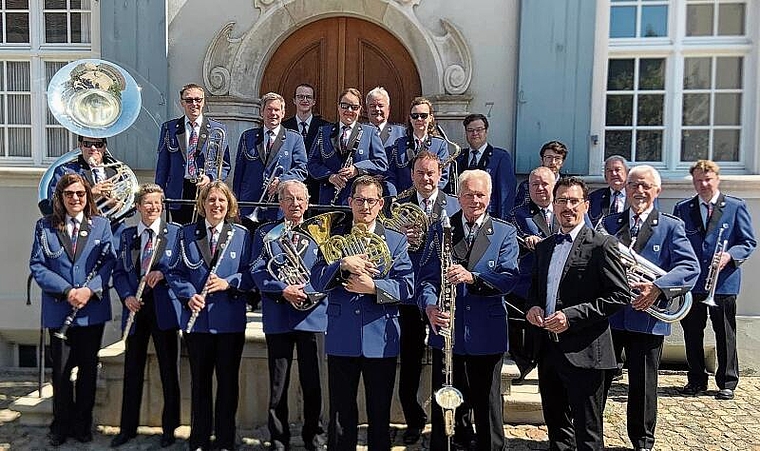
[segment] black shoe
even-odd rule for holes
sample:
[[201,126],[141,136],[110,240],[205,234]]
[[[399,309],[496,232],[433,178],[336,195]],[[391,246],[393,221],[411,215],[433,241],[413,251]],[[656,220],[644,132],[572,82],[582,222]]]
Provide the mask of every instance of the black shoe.
[[403,443],[407,445],[411,445],[417,443],[421,436],[422,428],[409,426],[403,434]]
[[704,385],[696,384],[689,382],[680,390],[680,394],[687,396],[695,396],[706,393],[707,387],[708,386]]
[[308,451],[322,451],[327,449],[326,446],[327,441],[324,433],[320,433],[313,436],[311,440],[304,439],[304,448]]
[[53,433],[52,432],[48,434],[48,437],[50,446],[57,447],[65,443],[67,439],[66,435],[63,434]]
[[110,444],[111,448],[115,448],[120,446],[126,443],[130,440],[136,436],[136,434],[120,433],[113,438]]
[[162,434],[160,441],[160,444],[161,448],[165,448],[170,446],[174,444],[175,442],[175,438],[173,432],[171,433],[166,433]]
[[91,432],[85,432],[87,433],[78,434],[74,436],[75,439],[81,443],[88,443],[93,441],[93,436]]
[[715,394],[715,399],[720,400],[730,400],[734,398],[734,391],[731,389],[721,389]]

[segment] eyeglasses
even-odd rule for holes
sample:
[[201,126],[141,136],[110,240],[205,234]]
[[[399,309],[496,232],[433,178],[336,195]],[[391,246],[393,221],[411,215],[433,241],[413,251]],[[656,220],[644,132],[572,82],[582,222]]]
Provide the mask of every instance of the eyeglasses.
[[196,98],[183,98],[182,100],[186,103],[190,104],[195,103],[199,103],[199,104],[203,102],[204,98],[200,97]]
[[312,100],[314,96],[310,95],[300,94],[296,94],[295,96],[297,100],[301,101],[306,100]]
[[101,141],[95,142],[97,141],[91,141],[83,140],[81,143],[82,146],[88,148],[93,146],[99,149],[103,148],[105,145],[105,143]]
[[86,191],[82,190],[80,191],[63,191],[64,196],[68,199],[72,199],[75,195],[79,198],[85,198],[86,194]]
[[550,162],[559,162],[563,161],[564,157],[557,155],[544,155],[542,158],[543,161]]
[[639,182],[629,181],[628,183],[627,181],[627,186],[634,190],[637,190],[638,188],[642,188],[645,190],[649,190],[651,189],[655,186],[644,182]]
[[350,104],[345,102],[341,102],[340,101],[339,106],[342,110],[346,110],[357,111],[361,108],[361,105],[357,104]]
[[573,208],[579,205],[580,203],[585,202],[585,199],[581,198],[567,198],[561,197],[563,198],[558,198],[554,200],[555,204],[560,205],[568,205],[572,208]]
[[376,198],[352,198],[353,202],[359,205],[364,205],[365,201],[370,207],[373,207],[378,203],[380,199]]
[[416,120],[425,120],[428,118],[429,114],[430,113],[411,113],[410,115],[411,119]]
[[486,130],[486,127],[478,127],[476,128],[466,128],[466,133],[471,134],[479,134]]

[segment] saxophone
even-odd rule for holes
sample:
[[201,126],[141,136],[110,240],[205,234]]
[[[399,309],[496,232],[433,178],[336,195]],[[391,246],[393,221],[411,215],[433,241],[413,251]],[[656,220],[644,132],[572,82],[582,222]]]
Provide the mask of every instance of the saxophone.
[[456,292],[456,284],[446,282],[446,274],[449,268],[454,264],[453,257],[452,228],[448,216],[444,209],[441,219],[443,230],[442,243],[440,251],[441,267],[441,289],[439,294],[438,307],[440,311],[449,313],[449,326],[440,328],[438,333],[443,336],[444,342],[443,352],[444,356],[443,365],[444,382],[441,388],[436,391],[434,395],[435,402],[443,409],[445,435],[450,438],[454,433],[455,409],[463,403],[463,394],[452,385],[453,351]]

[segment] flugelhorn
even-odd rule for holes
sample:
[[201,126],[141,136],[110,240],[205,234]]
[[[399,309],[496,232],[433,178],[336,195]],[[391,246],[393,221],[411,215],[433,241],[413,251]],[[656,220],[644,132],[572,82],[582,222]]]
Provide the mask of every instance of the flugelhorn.
[[719,231],[714,251],[711,262],[705,282],[705,289],[708,293],[707,297],[701,302],[710,307],[718,307],[714,299],[717,286],[718,277],[721,270],[720,263],[722,254],[727,250],[728,240],[721,240],[723,234],[726,228],[722,226]]

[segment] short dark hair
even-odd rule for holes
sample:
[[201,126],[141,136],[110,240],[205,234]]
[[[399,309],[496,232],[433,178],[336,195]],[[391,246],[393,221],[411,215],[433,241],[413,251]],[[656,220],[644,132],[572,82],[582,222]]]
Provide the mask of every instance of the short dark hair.
[[351,94],[357,97],[359,101],[359,105],[361,106],[363,101],[361,93],[357,88],[346,88],[339,94],[338,98],[338,102],[340,102],[343,97],[348,94]]
[[567,176],[559,179],[555,185],[553,191],[553,196],[556,200],[556,193],[560,187],[564,187],[568,188],[573,186],[577,186],[581,187],[583,194],[583,199],[586,200],[588,199],[588,187],[582,178],[575,176]]
[[543,159],[544,154],[546,150],[551,150],[561,155],[564,161],[568,152],[567,146],[560,141],[554,140],[546,143],[541,147],[540,152],[540,157]]
[[202,92],[205,98],[205,90],[201,85],[194,83],[190,83],[185,85],[181,88],[179,92],[180,96],[181,99],[186,91],[190,89],[198,89]]
[[477,113],[479,114],[471,114],[465,117],[463,121],[463,126],[466,127],[471,123],[477,120],[479,120],[483,121],[484,127],[488,130],[489,126],[488,120],[485,115],[481,114]]
[[297,85],[294,90],[294,97],[296,96],[298,88],[302,87],[306,87],[312,90],[312,94],[315,95],[316,95],[316,91],[314,87],[308,83],[301,83]]
[[351,198],[355,195],[356,191],[359,186],[376,186],[380,197],[383,198],[383,187],[381,181],[377,178],[373,176],[369,175],[363,175],[356,178],[353,182],[351,186]]
[[439,156],[435,154],[428,150],[422,150],[416,154],[413,158],[410,163],[410,168],[413,172],[417,161],[424,160],[435,160],[438,164],[439,170],[442,170],[442,162]]
[[77,141],[78,143],[82,143],[86,137],[87,138],[101,139],[104,144],[107,144],[107,138],[103,137],[104,138],[87,137],[82,135],[77,135]]

